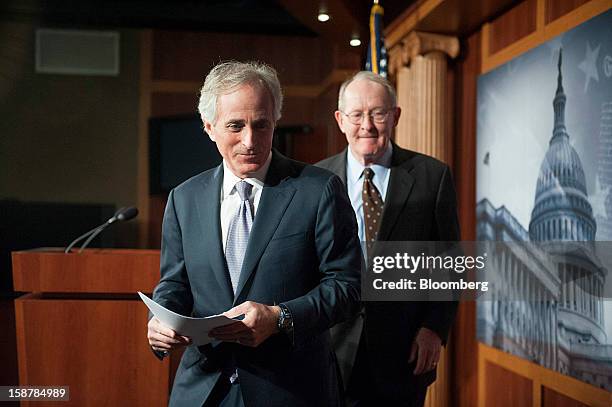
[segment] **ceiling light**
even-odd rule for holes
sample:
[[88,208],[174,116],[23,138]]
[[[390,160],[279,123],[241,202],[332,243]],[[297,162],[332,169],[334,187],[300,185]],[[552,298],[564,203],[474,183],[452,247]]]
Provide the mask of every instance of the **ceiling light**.
[[351,39],[349,43],[352,47],[357,47],[361,45],[361,42],[359,38],[354,37],[354,38]]
[[322,22],[326,22],[326,21],[330,20],[330,15],[325,12],[320,12],[317,17],[318,21]]

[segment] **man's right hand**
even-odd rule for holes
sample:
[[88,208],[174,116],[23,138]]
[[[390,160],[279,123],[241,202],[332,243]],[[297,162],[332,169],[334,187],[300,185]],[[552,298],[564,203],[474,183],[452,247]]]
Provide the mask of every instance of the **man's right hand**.
[[181,347],[189,345],[192,340],[188,337],[179,335],[174,331],[161,323],[157,318],[153,317],[148,321],[148,331],[147,336],[149,343],[153,350],[160,351],[164,351],[168,352]]

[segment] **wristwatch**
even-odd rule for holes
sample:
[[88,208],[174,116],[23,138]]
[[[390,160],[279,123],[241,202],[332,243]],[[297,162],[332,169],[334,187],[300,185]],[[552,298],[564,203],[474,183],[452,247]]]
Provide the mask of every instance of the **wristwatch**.
[[291,314],[286,304],[279,304],[280,312],[277,324],[279,331],[289,335],[290,339],[292,337],[293,329],[293,319]]

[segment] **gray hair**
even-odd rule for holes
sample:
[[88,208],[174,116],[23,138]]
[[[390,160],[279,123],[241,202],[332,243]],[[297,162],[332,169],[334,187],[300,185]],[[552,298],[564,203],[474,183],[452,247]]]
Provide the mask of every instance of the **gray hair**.
[[365,80],[380,84],[384,87],[392,103],[392,107],[397,107],[397,98],[395,90],[391,83],[385,78],[377,74],[370,71],[360,71],[354,75],[343,82],[341,86],[339,91],[338,104],[338,110],[344,111],[345,105],[344,97],[347,86],[353,82],[361,80]]
[[217,101],[219,96],[230,93],[242,86],[248,84],[261,86],[269,92],[272,97],[274,106],[274,121],[279,120],[281,116],[283,97],[281,88],[276,71],[271,67],[263,63],[252,61],[247,62],[227,61],[218,64],[209,72],[200,91],[198,110],[203,121],[205,120],[214,123],[216,119]]

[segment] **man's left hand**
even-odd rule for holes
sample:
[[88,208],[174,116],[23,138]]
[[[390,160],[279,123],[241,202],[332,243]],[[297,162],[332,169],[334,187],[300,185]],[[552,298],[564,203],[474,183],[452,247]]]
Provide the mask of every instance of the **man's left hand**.
[[233,318],[244,314],[244,319],[231,324],[218,327],[209,332],[209,336],[221,341],[236,342],[242,345],[253,347],[257,347],[270,336],[278,332],[278,321],[281,309],[277,306],[269,306],[251,301],[247,301],[227,311],[222,315]]
[[416,365],[413,374],[418,375],[427,372],[436,368],[439,360],[442,343],[438,335],[433,331],[427,328],[423,327],[419,329],[412,345],[410,355],[410,363],[416,359]]

